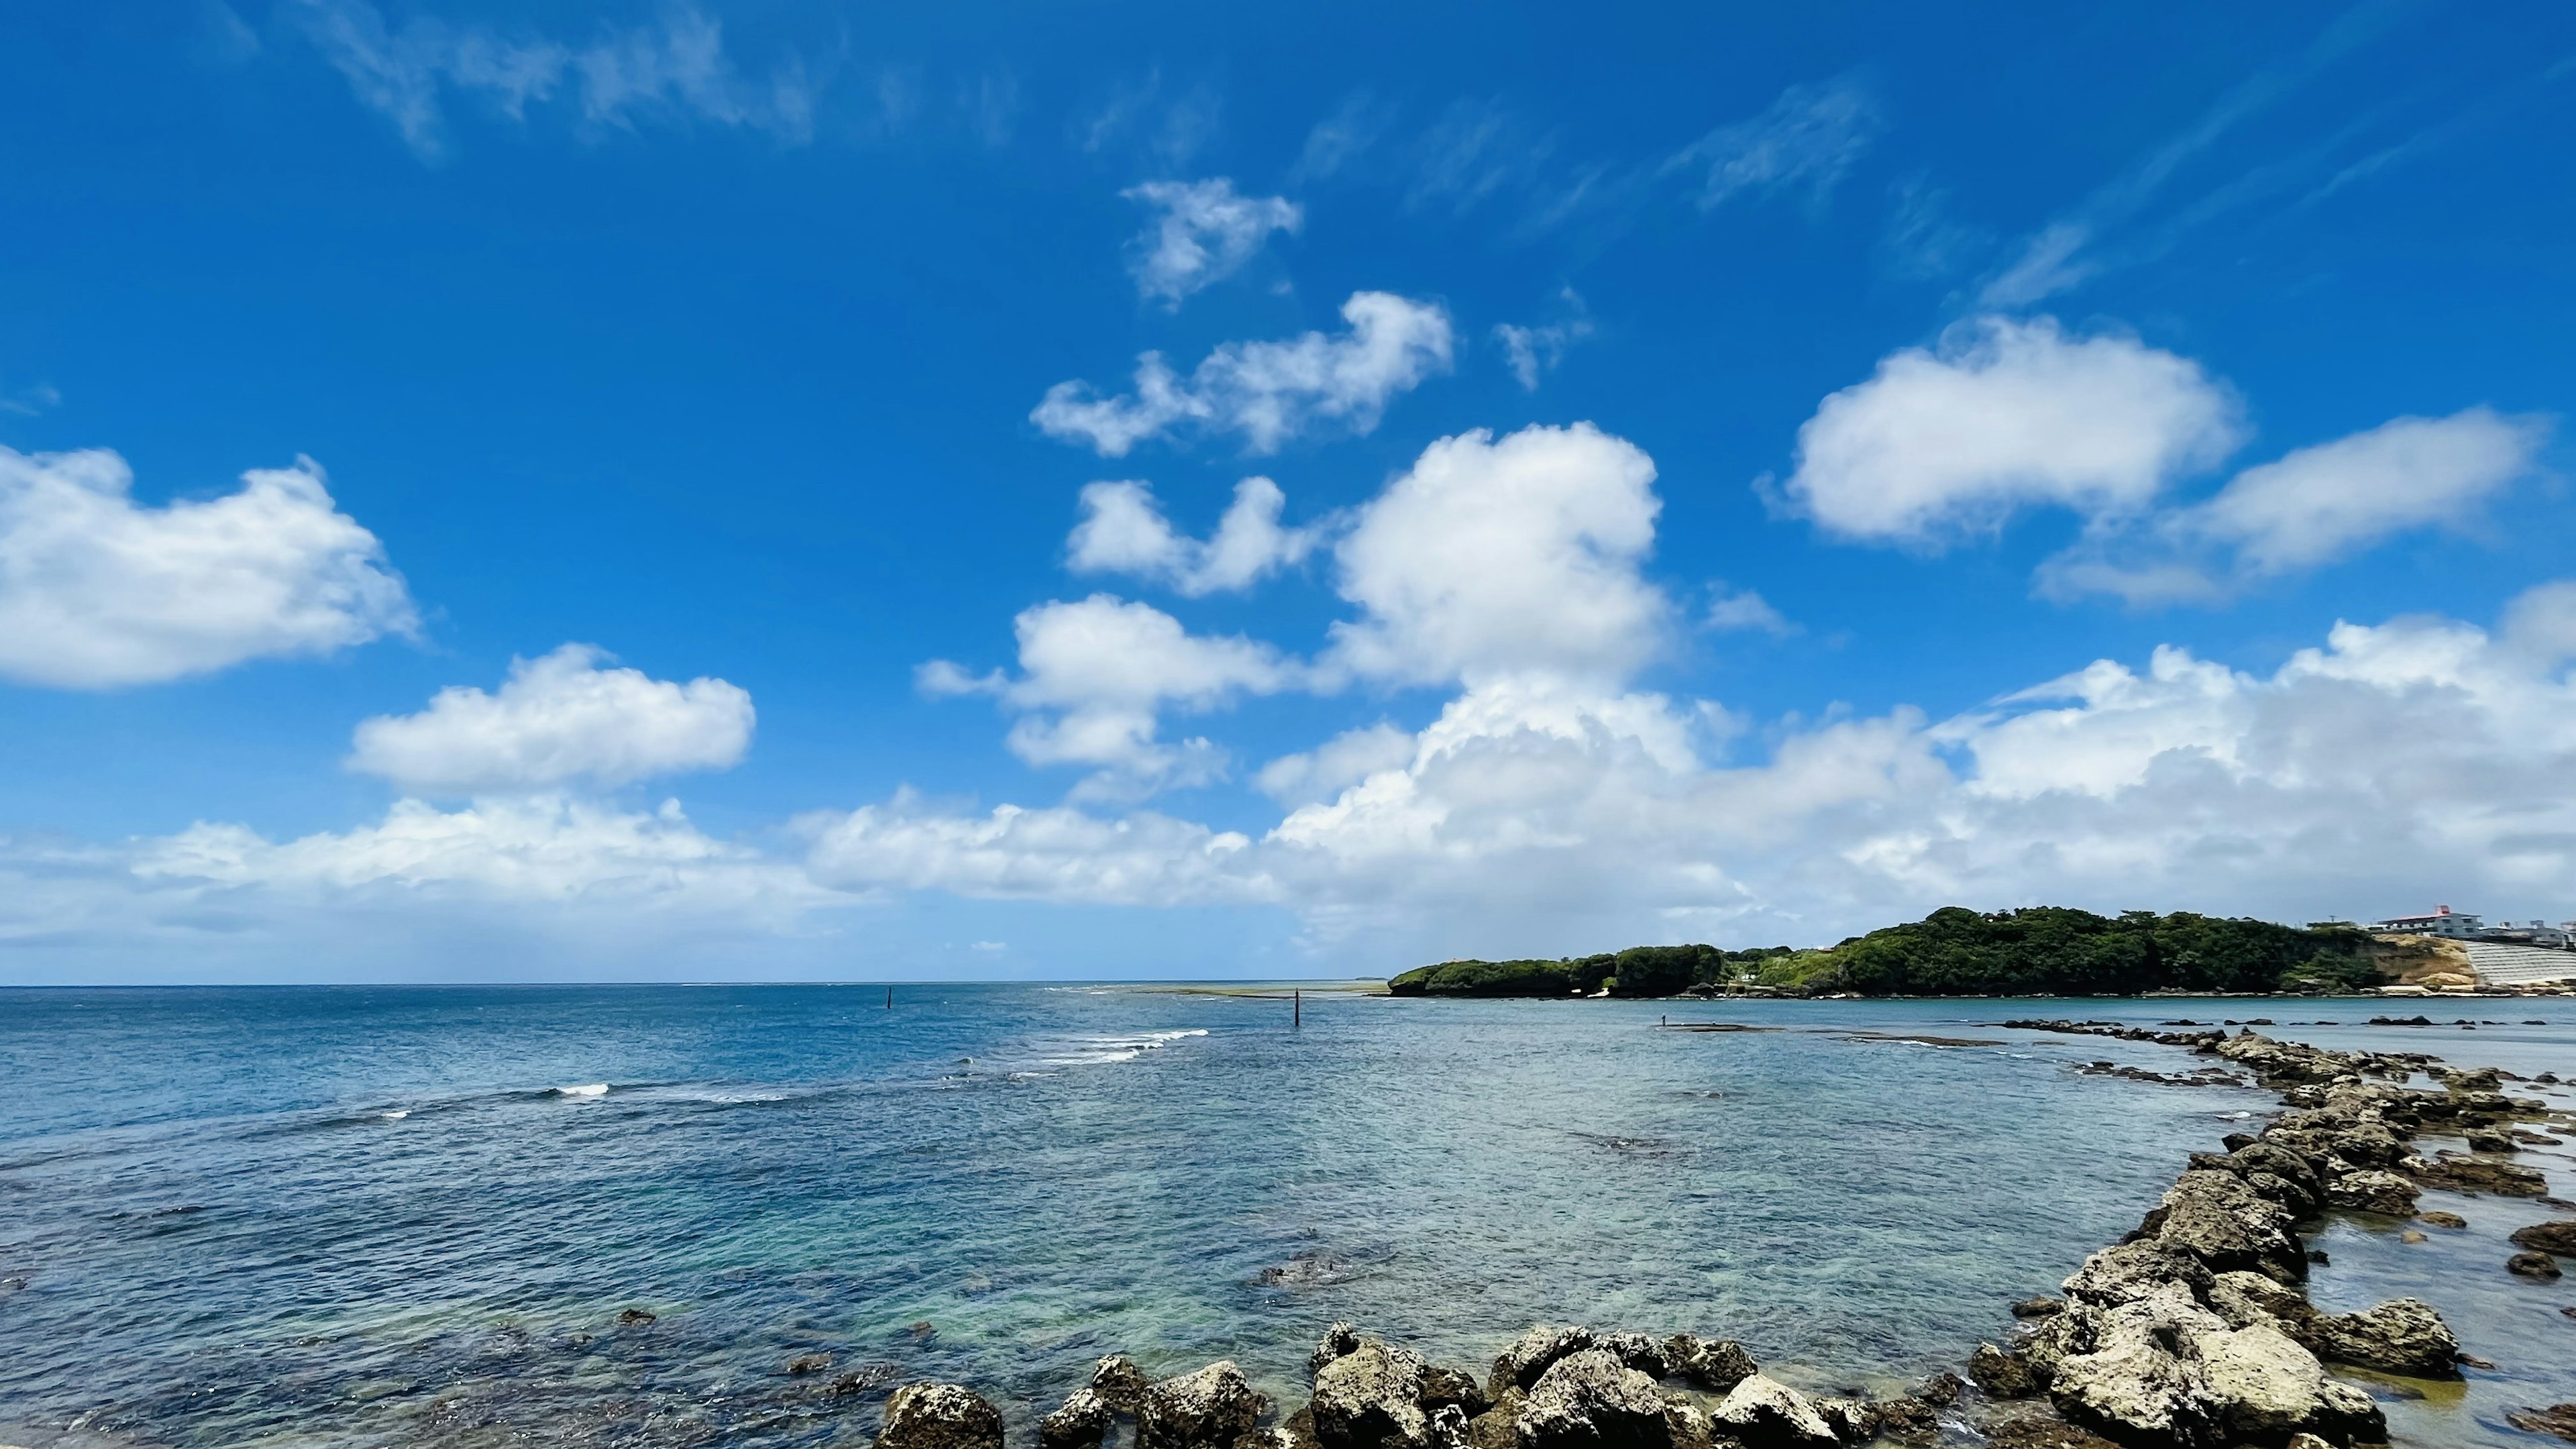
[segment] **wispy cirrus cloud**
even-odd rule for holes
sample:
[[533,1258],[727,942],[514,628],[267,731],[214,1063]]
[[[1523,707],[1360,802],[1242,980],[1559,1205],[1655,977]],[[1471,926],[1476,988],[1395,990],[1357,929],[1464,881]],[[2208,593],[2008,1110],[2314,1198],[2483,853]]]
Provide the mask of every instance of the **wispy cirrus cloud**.
[[1642,212],[1686,192],[1700,211],[1711,211],[1735,201],[1800,196],[1811,214],[1821,210],[1849,170],[1887,129],[1883,109],[1865,75],[1855,72],[1822,81],[1789,85],[1758,113],[1714,128],[1674,151],[1644,156],[1585,156],[1573,151],[1556,125],[1498,96],[1461,96],[1409,124],[1401,106],[1363,91],[1346,97],[1310,129],[1290,176],[1299,185],[1332,181],[1394,189],[1409,207],[1463,216],[1496,207],[1519,214],[1507,235],[1524,238],[1570,226],[1615,234]]
[[1223,106],[1221,94],[1204,80],[1184,87],[1167,86],[1160,68],[1115,86],[1105,100],[1078,118],[1072,128],[1073,145],[1085,154],[1138,153],[1164,170],[1184,167],[1204,153],[1218,138],[1222,128]]
[[2387,43],[2408,22],[2408,6],[2362,4],[2344,11],[2293,52],[2255,69],[2212,101],[2187,126],[2158,140],[2090,193],[2031,231],[1981,280],[1977,305],[2005,309],[2033,307],[2111,273],[2157,261],[2225,218],[2250,216],[2249,230],[2304,211],[2357,184],[2495,127],[2513,112],[2531,105],[2571,73],[2565,63],[2536,62],[2524,74],[2482,78],[2480,91],[2469,96],[2430,82],[2382,96],[2358,114],[2306,114],[2264,133],[2265,118],[2297,107],[2314,82],[2350,57]]
[[584,44],[418,15],[393,26],[370,0],[291,0],[291,10],[310,39],[347,79],[359,101],[389,118],[413,152],[427,162],[443,158],[449,147],[445,99],[450,92],[476,99],[514,121],[524,119],[531,105],[566,97],[587,127],[630,128],[651,117],[704,121],[768,133],[795,145],[813,136],[815,89],[801,60],[790,57],[763,80],[745,78],[725,50],[721,23],[686,4],[675,5],[650,25],[605,28]]
[[1700,175],[1696,205],[1707,212],[1741,196],[1765,197],[1786,192],[1803,192],[1810,207],[1820,207],[1843,176],[1886,127],[1869,86],[1858,74],[1847,74],[1828,81],[1788,86],[1762,114],[1712,130],[1669,160],[1664,170]]

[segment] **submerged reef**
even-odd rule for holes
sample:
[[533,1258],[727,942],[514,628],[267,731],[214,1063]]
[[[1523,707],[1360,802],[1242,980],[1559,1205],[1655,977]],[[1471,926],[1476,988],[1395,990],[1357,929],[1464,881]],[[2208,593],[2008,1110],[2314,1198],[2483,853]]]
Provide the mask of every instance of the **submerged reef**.
[[[1876,1443],[1912,1447],[1972,1433],[2000,1449],[2342,1449],[2386,1441],[2388,1426],[2372,1392],[2331,1372],[2357,1369],[2379,1378],[2456,1379],[2469,1359],[2437,1310],[2410,1296],[2341,1315],[2317,1309],[2304,1292],[2311,1255],[2302,1234],[2331,1210],[2411,1216],[2423,1186],[2531,1199],[2547,1192],[2542,1174],[2509,1159],[2525,1139],[2553,1140],[2513,1124],[2557,1120],[2543,1101],[2505,1095],[2506,1072],[2453,1070],[2424,1054],[2339,1052],[2224,1030],[2156,1031],[2113,1024],[2022,1020],[2007,1027],[2154,1042],[2214,1057],[2280,1094],[2286,1110],[2256,1134],[2238,1133],[2193,1158],[2134,1231],[2092,1255],[2050,1295],[2016,1302],[2013,1341],[1978,1345],[1959,1376],[1943,1372],[1891,1395],[1813,1396],[1767,1375],[1739,1342],[1574,1326],[1531,1326],[1478,1375],[1341,1323],[1328,1328],[1309,1360],[1310,1399],[1284,1413],[1229,1360],[1154,1382],[1124,1355],[1110,1355],[1038,1425],[1038,1449],[1097,1449],[1126,1422],[1136,1449],[1839,1449]],[[1002,1416],[965,1385],[922,1383],[899,1389],[885,1410],[882,1449],[1005,1449]],[[2552,1219],[2516,1231],[2516,1273],[2576,1248],[2576,1219]],[[2576,1440],[2576,1405],[2511,1414],[2516,1427]],[[2468,1135],[2472,1152],[2417,1153],[2413,1139],[2426,1130]],[[2425,1213],[2427,1226],[2456,1226],[2453,1214]],[[2440,1083],[2432,1091],[2405,1085],[2421,1074]]]

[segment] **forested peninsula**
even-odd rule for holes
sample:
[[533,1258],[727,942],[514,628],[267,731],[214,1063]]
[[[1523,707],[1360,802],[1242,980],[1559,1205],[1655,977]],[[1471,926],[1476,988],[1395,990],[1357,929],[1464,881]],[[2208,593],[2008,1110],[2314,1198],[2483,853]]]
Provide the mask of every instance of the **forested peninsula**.
[[2104,995],[2167,991],[2242,993],[2329,993],[2363,989],[2393,976],[2403,950],[2343,923],[2296,927],[2252,919],[2135,911],[2107,917],[2077,908],[2039,907],[1989,913],[1948,906],[1917,922],[1884,928],[1820,950],[1779,947],[1727,950],[1707,945],[1648,946],[1572,959],[1445,962],[1405,972],[1388,983],[1393,995],[1509,997],[1594,996],[1649,998],[1688,994],[1822,995]]

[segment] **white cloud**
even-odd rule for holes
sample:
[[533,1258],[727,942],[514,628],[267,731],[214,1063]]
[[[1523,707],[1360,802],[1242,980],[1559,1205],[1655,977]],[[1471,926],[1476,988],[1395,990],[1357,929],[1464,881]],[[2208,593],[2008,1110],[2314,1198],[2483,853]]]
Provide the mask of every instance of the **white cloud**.
[[1698,200],[1701,210],[1710,210],[1746,193],[1768,195],[1803,186],[1813,204],[1819,204],[1884,127],[1867,87],[1852,75],[1822,83],[1791,85],[1759,116],[1712,131],[1667,162],[1666,170],[1705,170]]
[[1991,316],[1953,331],[1938,350],[1906,348],[1883,359],[1871,379],[1828,396],[1800,430],[1798,466],[1784,489],[1790,501],[1828,530],[1858,540],[1935,546],[1958,534],[1996,528],[2013,510],[2030,505],[2059,505],[2096,518],[2138,513],[2177,475],[2216,464],[2243,436],[2235,399],[2196,363],[2122,335],[2070,336],[2049,318],[2025,322]]
[[594,975],[616,980],[676,972],[837,968],[845,972],[851,946],[830,939],[831,913],[862,904],[862,898],[818,884],[802,861],[706,837],[670,802],[653,812],[627,812],[557,797],[523,797],[445,813],[413,800],[398,803],[375,823],[276,841],[238,824],[200,823],[176,834],[96,847],[0,834],[0,967],[11,980],[131,980],[141,973],[211,981],[370,977],[483,980],[526,975]]
[[808,815],[798,823],[811,842],[807,865],[819,882],[860,892],[890,889],[938,890],[982,898],[1150,905],[1259,901],[1272,889],[1258,871],[1238,868],[1249,838],[1146,811],[1107,821],[1073,808],[1031,809],[1006,805],[980,816],[942,812],[903,792],[886,805]]
[[2551,419],[2506,416],[2481,405],[2444,418],[2404,417],[2246,469],[2201,503],[2170,502],[2169,485],[2222,462],[2246,436],[2235,395],[2194,362],[2120,334],[2071,337],[2053,320],[1986,317],[1952,330],[1938,350],[1907,348],[1886,357],[1869,380],[1828,396],[1800,430],[1798,467],[1782,490],[1787,502],[1829,531],[1856,541],[1937,548],[1965,534],[1997,530],[2021,508],[2062,507],[2083,517],[2084,536],[2039,567],[2038,591],[2060,599],[2107,593],[2135,605],[2220,601],[2255,581],[2340,561],[2406,530],[2473,530],[2487,501],[2536,472]]
[[1241,481],[1213,536],[1204,542],[1177,535],[1159,509],[1147,484],[1134,480],[1089,483],[1080,493],[1084,516],[1068,539],[1069,567],[1082,573],[1123,573],[1164,582],[1186,597],[1246,589],[1274,571],[1300,563],[1321,540],[1320,528],[1282,528],[1284,495],[1271,479],[1254,476]]
[[[1947,904],[2186,908],[2293,920],[2375,913],[2396,900],[2552,898],[2576,866],[2576,692],[2565,667],[2576,646],[2576,582],[2527,594],[2500,636],[2438,618],[2343,626],[2267,675],[2234,671],[2167,646],[2141,672],[2108,660],[1936,726],[1911,711],[1782,727],[1766,757],[1743,765],[1714,758],[1701,711],[1666,698],[1523,674],[1469,687],[1417,736],[1363,731],[1358,778],[1327,798],[1308,798],[1260,838],[1228,837],[1158,815],[1106,820],[1071,811],[945,816],[916,803],[809,823],[845,848],[821,871],[836,884],[1149,905],[1262,902],[1293,909],[1337,957],[1400,961],[1464,952],[1572,950],[1649,939],[1820,942]],[[1285,787],[1316,765],[1282,768]]]
[[2576,578],[2536,586],[2516,598],[2506,611],[2501,630],[2502,642],[2519,656],[2539,660],[2541,667],[2576,655]]
[[2502,417],[2488,408],[2473,408],[2446,418],[2405,417],[2336,441],[2294,451],[2279,460],[2246,470],[2195,512],[2194,530],[2233,543],[2245,565],[2262,574],[2306,568],[2406,528],[2457,527],[2473,522],[2482,504],[2507,485],[2531,474],[2548,428],[2538,419]]
[[578,780],[611,786],[680,771],[729,768],[739,762],[750,744],[755,716],[749,693],[721,679],[700,678],[684,684],[655,680],[632,668],[602,668],[608,656],[592,646],[568,644],[541,658],[513,660],[508,680],[495,695],[463,685],[444,689],[417,715],[372,717],[357,726],[349,768],[389,779],[404,790],[432,795],[479,795],[547,790]]
[[2041,588],[2060,597],[2105,592],[2138,604],[2215,600],[2252,581],[2317,567],[2347,557],[2407,531],[2468,531],[2483,520],[2485,502],[2538,469],[2537,453],[2550,432],[2545,418],[2511,418],[2479,406],[2445,418],[2405,417],[2247,469],[2204,502],[2158,514],[2136,528],[2104,530],[2042,566]]
[[307,32],[365,105],[386,115],[422,160],[441,158],[447,147],[442,87],[477,96],[516,122],[531,103],[549,100],[569,84],[586,125],[630,129],[641,117],[666,116],[765,131],[793,143],[812,135],[813,93],[800,64],[791,59],[763,83],[744,79],[724,51],[720,24],[685,4],[669,7],[657,25],[605,30],[588,46],[573,46],[542,37],[509,37],[487,27],[454,25],[432,16],[415,17],[394,29],[370,0],[294,0]]
[[1756,631],[1784,637],[1800,632],[1798,626],[1790,621],[1755,590],[1730,591],[1719,585],[1703,617],[1703,627],[1719,631]]
[[1589,337],[1595,332],[1593,322],[1580,296],[1569,287],[1561,289],[1560,300],[1566,315],[1557,321],[1537,326],[1497,324],[1493,334],[1505,349],[1507,364],[1525,391],[1535,391],[1543,373],[1556,367],[1571,344]]
[[335,508],[318,465],[302,458],[294,468],[251,470],[235,494],[150,508],[132,501],[132,471],[120,456],[105,450],[23,455],[0,446],[0,677],[53,687],[102,688],[158,682],[219,670],[252,658],[323,654],[417,627],[413,604],[375,536]]
[[1778,724],[1758,758],[1733,762],[1700,706],[1650,693],[1527,674],[1464,689],[1418,734],[1379,725],[1329,742],[1277,776],[1292,808],[1268,831],[1232,831],[1149,811],[944,807],[915,796],[799,818],[800,859],[706,838],[671,806],[649,815],[538,796],[447,812],[406,801],[373,825],[277,842],[226,824],[99,849],[0,840],[0,943],[27,950],[87,940],[241,952],[292,933],[482,932],[482,939],[666,938],[689,929],[741,946],[746,926],[779,938],[811,929],[817,913],[907,892],[1086,906],[1262,908],[1291,912],[1339,969],[1396,966],[1449,955],[1572,951],[1645,940],[1818,943],[1948,904],[2185,908],[2290,920],[2365,915],[2438,898],[2543,909],[2576,873],[2576,580],[2526,593],[2496,633],[2432,617],[2343,625],[2269,672],[2236,671],[2169,646],[2140,667],[2106,660],[1938,725],[1911,711]]
[[1217,708],[1241,693],[1266,694],[1293,687],[1304,678],[1298,666],[1269,646],[1239,637],[1213,638],[1188,634],[1178,621],[1151,606],[1099,593],[1076,602],[1049,602],[1024,611],[1015,620],[1021,674],[1015,678],[996,673],[978,680],[947,660],[924,665],[917,679],[933,695],[990,692],[1022,715],[1006,738],[1013,753],[1034,766],[1070,764],[1097,767],[1077,791],[1085,797],[1116,798],[1208,782],[1223,773],[1225,755],[1205,738],[1169,743],[1158,738],[1160,712],[1168,704],[1196,712]]
[[1431,683],[1532,670],[1581,678],[1623,678],[1662,646],[1670,604],[1638,571],[1651,546],[1659,502],[1653,493],[1654,464],[1642,451],[1587,424],[1561,428],[1531,427],[1498,440],[1482,430],[1434,442],[1381,496],[1361,508],[1336,549],[1340,594],[1363,609],[1361,619],[1335,624],[1327,668],[1397,682]]
[[1440,306],[1379,292],[1357,292],[1340,309],[1350,330],[1334,337],[1315,331],[1284,341],[1226,343],[1213,350],[1184,381],[1153,351],[1140,356],[1133,394],[1102,398],[1078,381],[1052,386],[1030,417],[1049,436],[1086,443],[1104,457],[1123,456],[1138,444],[1186,427],[1209,432],[1240,432],[1254,452],[1271,452],[1294,437],[1333,426],[1363,435],[1374,429],[1389,401],[1452,366],[1453,336],[1450,319]]
[[1160,213],[1134,245],[1132,268],[1142,295],[1175,308],[1189,296],[1237,272],[1258,253],[1274,230],[1293,234],[1302,226],[1302,208],[1284,198],[1237,196],[1230,179],[1221,177],[1189,183],[1166,181],[1141,184],[1120,193]]
[[200,823],[172,837],[138,843],[130,867],[138,877],[303,895],[388,891],[420,896],[523,902],[599,901],[708,903],[709,894],[740,906],[771,900],[815,905],[822,896],[789,868],[763,861],[756,851],[711,839],[696,830],[673,800],[651,813],[620,811],[560,795],[477,801],[472,807],[446,813],[418,800],[397,801],[380,823],[273,843],[241,825]]
[[1256,774],[1255,783],[1267,795],[1293,806],[1325,800],[1381,771],[1403,767],[1415,756],[1415,736],[1384,721],[1334,736],[1312,751],[1292,753],[1272,760]]

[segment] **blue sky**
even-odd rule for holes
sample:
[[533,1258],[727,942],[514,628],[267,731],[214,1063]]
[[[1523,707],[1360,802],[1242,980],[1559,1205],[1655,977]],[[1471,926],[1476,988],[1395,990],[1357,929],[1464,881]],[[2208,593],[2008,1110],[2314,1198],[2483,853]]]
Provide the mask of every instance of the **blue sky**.
[[0,809],[0,980],[1343,975],[1465,954],[1557,954],[1659,940],[1815,944],[1953,902],[2363,917],[2445,903],[2515,918],[2576,916],[2576,566],[2568,556],[2576,21],[2556,6],[2105,6],[2055,17],[1976,6],[1303,10],[206,1],[174,26],[167,6],[22,7],[0,16]]

